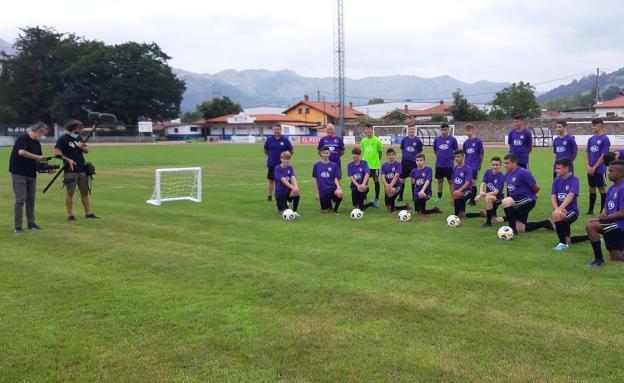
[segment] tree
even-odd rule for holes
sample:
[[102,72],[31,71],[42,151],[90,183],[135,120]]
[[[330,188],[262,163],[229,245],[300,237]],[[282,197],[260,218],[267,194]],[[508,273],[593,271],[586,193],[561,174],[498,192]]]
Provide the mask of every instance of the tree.
[[457,89],[453,94],[454,102],[449,111],[453,117],[453,121],[481,121],[487,119],[487,114],[476,106],[469,103],[466,97],[462,93],[461,89]]
[[376,98],[373,98],[368,101],[368,105],[381,104],[382,104],[386,101],[382,98],[374,97]]
[[224,96],[221,98],[214,98],[211,100],[203,102],[197,106],[197,110],[202,113],[203,118],[208,119],[225,115],[232,114],[238,114],[243,110],[240,104],[233,102],[228,96]]
[[541,110],[539,105],[536,100],[534,92],[535,88],[529,83],[522,82],[514,83],[510,86],[496,93],[494,100],[492,102],[492,108],[491,116],[495,119],[499,120],[512,118],[517,115],[523,115],[528,118],[535,118],[541,115]]
[[182,115],[181,120],[184,123],[191,123],[198,120],[202,118],[202,115],[200,111],[197,110],[193,111],[187,112]]
[[612,85],[611,84],[602,94],[602,98],[605,102],[606,101],[616,98],[621,95],[622,89],[616,86]]
[[446,115],[438,114],[432,116],[430,121],[433,122],[448,122],[448,119]]

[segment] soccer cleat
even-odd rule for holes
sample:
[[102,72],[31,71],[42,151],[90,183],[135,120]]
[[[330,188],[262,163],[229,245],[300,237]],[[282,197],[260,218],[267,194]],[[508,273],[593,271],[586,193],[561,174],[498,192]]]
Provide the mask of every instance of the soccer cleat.
[[68,221],[75,221],[76,219],[74,215],[69,215],[67,218]]
[[484,228],[488,228],[492,227],[492,224],[490,223],[486,223],[488,222],[485,223],[480,227]]
[[270,202],[272,201],[272,196],[270,195],[267,196],[267,201]]
[[300,215],[298,212],[294,211],[293,214],[297,219],[298,217],[299,219]]
[[374,199],[371,202],[373,207],[375,208],[379,208],[380,206],[378,201]]
[[85,218],[90,219],[97,219],[101,218],[97,216],[93,213],[86,215]]
[[590,210],[585,213],[587,215],[594,215],[594,212]]
[[17,235],[24,235],[25,233],[21,227],[16,227],[14,230],[14,234]]
[[32,225],[28,225],[28,229],[32,231],[41,231],[43,230],[39,225],[35,224],[30,224]]
[[440,214],[442,213],[442,211],[439,207],[435,207],[432,209],[433,213]]
[[553,250],[557,251],[561,251],[566,250],[569,248],[569,245],[562,243],[560,243],[554,247]]
[[595,268],[604,266],[604,260],[595,260],[588,264],[589,267]]
[[443,202],[443,201],[442,197],[437,197],[435,201],[435,203],[439,203]]
[[334,216],[338,216],[341,214],[337,211],[333,211]]

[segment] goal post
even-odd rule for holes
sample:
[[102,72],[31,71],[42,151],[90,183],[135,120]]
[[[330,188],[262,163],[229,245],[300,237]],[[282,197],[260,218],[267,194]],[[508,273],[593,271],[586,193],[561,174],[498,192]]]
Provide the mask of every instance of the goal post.
[[200,167],[190,167],[188,168],[164,168],[155,170],[155,184],[152,198],[146,201],[149,205],[160,206],[162,202],[187,200],[199,203],[202,199],[202,176]]

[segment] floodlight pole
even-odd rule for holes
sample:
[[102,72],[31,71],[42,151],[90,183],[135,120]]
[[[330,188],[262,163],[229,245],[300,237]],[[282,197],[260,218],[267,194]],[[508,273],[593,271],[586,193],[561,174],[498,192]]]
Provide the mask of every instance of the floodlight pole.
[[338,118],[336,126],[336,135],[342,137],[344,133],[345,121],[346,98],[345,93],[345,48],[344,37],[343,0],[337,0],[337,10],[334,60],[334,96],[338,105]]

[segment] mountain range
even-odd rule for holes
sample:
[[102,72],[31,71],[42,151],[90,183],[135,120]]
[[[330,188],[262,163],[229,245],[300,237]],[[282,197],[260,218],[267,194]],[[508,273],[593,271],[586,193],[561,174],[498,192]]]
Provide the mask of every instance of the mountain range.
[[[578,80],[574,80],[567,84],[556,87],[538,96],[537,99],[541,102],[550,101],[560,97],[576,95],[576,94],[594,91],[596,83],[596,75],[594,74],[583,77]],[[601,92],[611,86],[615,86],[624,89],[624,67],[610,73],[602,73],[599,77],[599,85]]]

